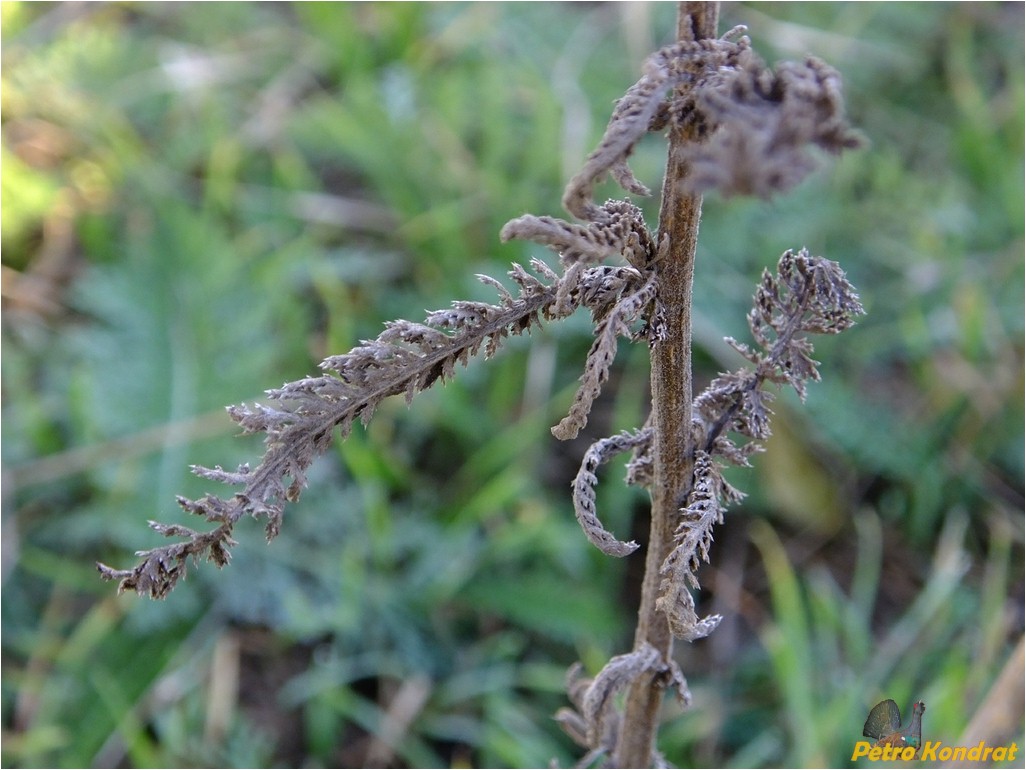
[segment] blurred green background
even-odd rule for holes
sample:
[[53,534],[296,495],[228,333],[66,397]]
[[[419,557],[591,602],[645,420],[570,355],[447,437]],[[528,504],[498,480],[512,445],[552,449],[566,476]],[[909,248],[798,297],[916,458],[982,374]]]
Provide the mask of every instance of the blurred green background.
[[[2,763],[6,766],[539,766],[572,764],[580,754],[550,717],[564,702],[562,674],[577,659],[591,672],[630,647],[643,557],[607,559],[585,541],[573,517],[568,487],[589,440],[641,424],[647,409],[647,351],[624,347],[583,439],[561,445],[547,431],[567,410],[590,340],[586,314],[536,331],[407,406],[396,399],[314,466],[310,487],[269,546],[258,522],[242,522],[230,568],[199,564],[165,602],[118,595],[96,575],[94,560],[130,567],[135,550],[161,544],[146,520],[189,523],[173,496],[229,492],[190,476],[189,463],[230,467],[260,457],[259,437],[239,438],[222,408],[304,375],[400,317],[416,321],[455,298],[491,298],[474,273],[502,276],[510,261],[552,257],[539,247],[497,242],[502,223],[525,212],[558,215],[562,187],[600,137],[614,100],[638,77],[645,54],[673,39],[674,4],[495,4],[3,3],[2,97],[3,413]],[[844,264],[869,313],[852,332],[816,343],[823,376],[804,405],[781,393],[768,451],[732,478],[750,497],[730,511],[701,577],[700,610],[726,616],[713,637],[677,649],[696,702],[682,717],[669,702],[659,746],[674,764],[717,766],[846,766],[869,709],[882,698],[927,701],[923,738],[947,743],[1022,740],[1023,522],[1023,6],[1019,4],[725,4],[720,29],[744,22],[767,60],[818,54],[843,72],[851,118],[870,141],[776,201],[706,199],[695,290],[698,385],[740,362],[721,337],[748,337],[744,318],[759,273],[787,248],[804,246]],[[621,537],[646,538],[645,495],[624,487],[614,466],[598,489],[600,514]],[[636,174],[657,190],[666,146],[653,135],[635,153]]]

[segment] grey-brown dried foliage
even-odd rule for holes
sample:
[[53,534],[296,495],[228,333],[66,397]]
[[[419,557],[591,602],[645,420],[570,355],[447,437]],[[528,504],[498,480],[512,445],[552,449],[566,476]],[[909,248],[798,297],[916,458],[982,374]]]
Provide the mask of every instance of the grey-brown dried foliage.
[[[646,60],[643,77],[619,100],[600,144],[569,183],[563,198],[564,208],[579,219],[601,223],[609,221],[608,214],[592,202],[594,186],[609,173],[619,185],[632,194],[648,195],[648,189],[635,178],[626,161],[637,143],[650,131],[659,130],[671,122],[696,128],[702,140],[688,144],[685,151],[693,170],[681,183],[694,193],[715,189],[725,195],[752,194],[764,197],[793,187],[815,167],[808,150],[812,145],[833,154],[859,146],[861,139],[845,122],[839,74],[823,62],[810,56],[802,64],[782,63],[774,72],[752,50],[744,27],[736,27],[717,40],[682,41],[659,50]],[[683,97],[667,98],[667,91],[685,85]]]
[[[419,392],[448,379],[474,355],[493,356],[505,339],[587,307],[594,324],[594,341],[585,360],[581,383],[566,416],[551,430],[558,439],[575,438],[587,425],[589,413],[607,379],[621,338],[653,345],[668,340],[658,276],[671,245],[667,234],[650,231],[639,208],[628,200],[593,201],[593,189],[608,174],[631,195],[650,194],[627,165],[632,149],[648,133],[669,128],[690,172],[674,182],[687,192],[768,195],[791,188],[813,168],[812,147],[835,154],[860,142],[845,122],[838,74],[816,58],[769,68],[755,55],[740,26],[718,39],[684,40],[656,51],[645,63],[642,76],[617,103],[601,141],[566,187],[562,205],[576,221],[524,214],[502,227],[501,240],[533,240],[558,254],[559,272],[534,259],[530,271],[515,263],[508,276],[516,292],[492,277],[477,276],[499,294],[497,303],[458,301],[428,315],[424,322],[393,321],[378,337],[321,363],[322,373],[267,391],[268,403],[229,407],[230,416],[248,433],[265,433],[265,453],[256,468],[192,468],[201,477],[240,488],[232,495],[177,500],[183,509],[216,526],[207,531],[150,522],[155,530],[180,542],[139,553],[142,562],[129,571],[98,565],[104,578],[119,581],[119,588],[162,599],[186,573],[189,560],[207,558],[220,567],[229,563],[235,525],[246,515],[264,519],[268,540],[279,533],[286,503],[297,499],[305,486],[307,468],[337,437],[345,438],[357,420],[367,423],[382,400],[399,394],[409,402]],[[723,463],[745,466],[770,433],[770,386],[788,384],[804,399],[806,382],[820,378],[808,334],[833,334],[849,328],[863,309],[839,265],[801,250],[784,252],[774,274],[765,271],[748,318],[754,346],[727,340],[749,365],[718,377],[692,402],[692,457],[654,458],[653,417],[642,427],[593,442],[572,484],[573,509],[587,538],[606,554],[625,557],[639,545],[619,540],[603,526],[596,507],[597,470],[615,456],[629,451],[628,484],[651,485],[656,462],[694,462],[691,486],[676,522],[674,546],[662,564],[656,612],[664,615],[674,636],[691,642],[711,634],[720,616],[698,617],[691,591],[698,588],[698,567],[710,559],[715,525],[742,495],[722,478]],[[683,707],[691,698],[678,664],[642,639],[632,652],[614,657],[593,679],[573,668],[567,687],[576,709],[561,709],[556,719],[588,753],[581,764],[612,765],[621,722],[612,697],[642,679],[675,689]],[[653,752],[649,762],[662,767],[662,756]]]
[[698,452],[695,460],[693,485],[688,506],[680,511],[680,519],[675,532],[676,546],[663,563],[661,573],[665,576],[661,585],[661,593],[655,608],[666,614],[674,636],[690,642],[709,635],[721,621],[720,615],[709,616],[700,620],[696,614],[694,600],[689,590],[699,588],[696,573],[702,561],[708,562],[713,538],[713,526],[722,523],[725,506],[720,499],[737,500],[740,494],[724,485],[718,474],[714,474],[710,457],[707,452]]
[[[609,338],[626,330],[626,324],[645,291],[646,282],[638,271],[629,267],[597,266],[580,270],[567,270],[561,278],[538,259],[531,261],[538,277],[516,264],[508,274],[519,290],[515,297],[499,281],[483,275],[478,278],[499,291],[500,303],[454,301],[449,308],[430,313],[424,323],[392,321],[375,340],[366,341],[346,354],[329,357],[320,364],[324,374],[295,381],[266,392],[274,406],[262,404],[231,406],[227,412],[247,433],[266,433],[264,457],[255,469],[243,465],[234,472],[193,466],[193,472],[207,479],[243,488],[229,498],[207,495],[196,501],[178,497],[180,507],[218,526],[206,532],[151,523],[152,528],[170,537],[187,537],[186,541],[137,553],[143,559],[133,570],[118,570],[98,564],[102,577],[119,581],[119,588],[162,599],[185,574],[190,558],[207,558],[220,567],[229,564],[234,526],[245,515],[266,519],[265,532],[269,541],[279,533],[286,503],[297,500],[306,484],[306,472],[313,461],[329,447],[337,435],[344,438],[357,420],[367,423],[380,402],[388,396],[403,395],[408,402],[421,391],[454,375],[456,368],[481,352],[489,358],[507,336],[525,333],[542,318],[550,320],[570,314],[581,305],[588,306],[601,325],[613,331],[602,336],[605,345],[615,345]],[[588,376],[601,382],[606,376],[597,370]]]
[[[691,643],[712,633],[722,619],[718,614],[699,618],[691,591],[699,588],[697,573],[701,563],[710,561],[715,526],[722,523],[725,510],[744,496],[724,479],[718,457],[731,464],[748,465],[748,458],[762,448],[759,442],[770,436],[769,384],[788,384],[804,399],[806,381],[820,379],[808,334],[836,334],[849,328],[864,311],[856,293],[837,264],[803,251],[787,251],[780,257],[775,275],[765,271],[755,293],[748,321],[758,351],[729,338],[728,342],[752,365],[718,377],[693,401],[694,471],[687,505],[680,510],[673,549],[660,567],[662,579],[656,609],[665,615],[673,636]],[[658,664],[650,660],[654,649],[648,646],[614,658],[574,701],[578,711],[562,710],[557,717],[564,729],[589,751],[588,764],[612,750],[618,727],[615,714],[608,713],[608,693],[626,687],[631,678],[651,673]],[[651,429],[647,426],[635,432],[625,431],[594,443],[586,453],[572,487],[576,515],[590,541],[610,556],[625,556],[638,546],[618,540],[602,526],[595,507],[596,470],[618,454],[634,450],[628,469],[628,481],[645,484],[650,481]],[[685,705],[691,697],[678,670],[668,667],[657,671],[671,674]],[[734,435],[750,440],[737,445]],[[653,755],[653,766],[658,766],[659,756]]]
[[[657,686],[673,690],[681,709],[690,706],[692,697],[682,672],[674,660],[665,661],[658,650],[650,644],[643,644],[631,652],[611,658],[594,678],[583,677],[580,664],[573,665],[567,675],[567,691],[574,708],[561,708],[554,717],[574,741],[589,752],[580,760],[578,767],[588,767],[598,762],[597,766],[609,767],[608,758],[612,756],[622,722],[621,716],[614,707],[614,696],[621,692],[640,676],[653,676]],[[652,767],[669,767],[662,755],[657,752],[653,757]]]
[[625,556],[635,551],[638,547],[638,543],[619,541],[604,528],[596,513],[595,486],[597,482],[596,470],[613,457],[625,451],[649,445],[651,438],[651,429],[634,432],[624,432],[595,442],[586,452],[577,475],[572,484],[574,509],[577,519],[590,542],[607,554],[613,556]]
[[[764,389],[770,384],[789,384],[804,400],[807,381],[820,379],[808,334],[836,334],[849,328],[864,311],[856,293],[837,263],[809,255],[804,249],[797,254],[789,250],[779,258],[776,276],[765,271],[755,294],[748,320],[752,334],[760,350],[756,351],[728,337],[727,342],[753,365],[718,377],[694,400],[693,413],[696,452],[693,480],[687,506],[681,509],[674,549],[662,564],[661,594],[656,607],[665,614],[675,637],[691,642],[708,635],[721,620],[717,615],[698,619],[691,591],[700,587],[696,575],[700,562],[709,560],[714,525],[722,523],[724,510],[744,496],[724,479],[716,455],[735,465],[748,465],[750,456],[761,449],[759,442],[769,437],[772,393]],[[739,446],[730,434],[750,439]]]
[[721,375],[695,400],[694,412],[700,423],[699,445],[709,452],[722,455],[735,464],[745,464],[754,447],[734,445],[723,433],[730,431],[755,440],[769,437],[769,402],[773,395],[761,389],[768,383],[789,384],[804,401],[807,380],[819,381],[818,363],[811,358],[812,346],[807,334],[835,334],[850,328],[864,311],[857,294],[838,264],[819,257],[812,257],[803,249],[796,254],[789,250],[780,257],[775,277],[765,270],[753,300],[753,307],[748,316],[749,328],[760,350],[753,350],[731,338],[726,341],[751,363],[752,367]]

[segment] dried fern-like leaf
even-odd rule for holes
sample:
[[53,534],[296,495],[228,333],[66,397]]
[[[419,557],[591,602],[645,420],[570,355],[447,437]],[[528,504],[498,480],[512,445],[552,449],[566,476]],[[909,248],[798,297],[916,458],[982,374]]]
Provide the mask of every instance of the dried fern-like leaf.
[[609,461],[613,456],[649,442],[651,438],[651,430],[643,430],[634,433],[624,432],[595,442],[585,454],[578,472],[572,484],[574,509],[577,519],[590,542],[608,555],[622,557],[634,552],[639,546],[636,542],[624,542],[618,540],[604,528],[596,513],[595,486],[597,482],[596,472],[599,467]]
[[[165,598],[178,580],[185,577],[189,559],[205,556],[219,567],[227,565],[230,560],[230,547],[236,545],[230,536],[232,525],[225,523],[214,530],[204,533],[188,530],[187,541],[136,553],[143,560],[133,570],[116,570],[102,564],[96,564],[104,580],[119,580],[119,593],[129,590],[158,599]],[[186,528],[179,529],[150,522],[152,528],[169,536],[181,536]]]
[[[256,468],[242,466],[235,472],[193,466],[194,473],[210,480],[242,487],[239,493],[223,499],[209,494],[195,501],[179,497],[179,504],[188,512],[220,525],[205,533],[172,526],[154,525],[164,535],[185,537],[185,541],[139,553],[143,561],[131,570],[117,570],[98,563],[98,569],[105,579],[119,581],[119,588],[163,599],[185,573],[189,559],[208,559],[223,567],[229,562],[233,527],[245,515],[264,518],[268,540],[279,534],[285,503],[297,500],[306,484],[306,472],[312,462],[329,447],[337,433],[345,438],[356,420],[367,421],[383,398],[403,394],[407,399],[454,374],[456,367],[482,351],[491,356],[505,337],[527,331],[542,317],[548,317],[563,286],[560,278],[540,262],[532,263],[548,284],[515,265],[509,276],[521,289],[516,297],[492,279],[485,281],[499,289],[500,304],[458,301],[446,309],[429,313],[425,324],[397,321],[388,324],[377,339],[365,342],[344,355],[329,357],[322,362],[323,376],[302,378],[266,393],[275,406],[261,404],[229,406],[229,414],[245,431],[266,433],[264,457]],[[596,268],[598,275],[583,274],[579,279],[589,283],[602,282],[604,269]],[[571,310],[579,304],[581,292],[564,293]]]
[[[581,767],[588,766],[603,756],[613,756],[623,716],[613,707],[616,694],[625,690],[642,677],[654,677],[658,686],[673,688],[682,707],[691,704],[691,694],[679,666],[673,660],[667,661],[653,645],[646,642],[631,652],[613,657],[593,679],[582,677],[580,664],[575,664],[567,674],[567,691],[575,709],[563,708],[557,713],[556,718],[571,737],[582,747],[591,751],[577,764]],[[653,752],[649,767],[666,767],[665,759],[657,752]]]
[[[628,201],[610,200],[596,210],[602,213],[600,218],[586,224],[574,224],[555,218],[528,215],[509,221],[500,233],[503,240],[530,239],[548,246],[557,251],[567,268],[554,309],[559,315],[567,315],[570,295],[575,294],[577,302],[590,308],[596,321],[595,339],[588,354],[581,382],[567,416],[551,429],[554,436],[563,440],[573,439],[586,424],[593,403],[601,391],[616,353],[618,336],[631,336],[629,324],[640,316],[655,298],[655,276],[651,266],[661,252],[656,247],[639,209]],[[633,267],[628,269],[592,270],[585,281],[583,265],[600,261],[614,254],[622,255]]]
[[[802,63],[784,63],[771,70],[753,53],[743,27],[734,28],[719,40],[682,41],[657,51],[646,62],[643,75],[618,102],[603,137],[564,191],[563,207],[574,216],[589,223],[610,223],[610,214],[592,201],[594,187],[609,173],[626,191],[644,196],[650,192],[631,172],[627,160],[636,143],[649,131],[660,130],[670,122],[699,127],[692,133],[700,138],[683,147],[692,170],[683,182],[693,194],[715,189],[725,195],[749,194],[763,197],[792,188],[816,166],[808,150],[812,146],[834,154],[862,145],[862,138],[846,124],[839,74],[820,60],[810,57]],[[665,100],[668,89],[686,86],[671,104]]]
[[645,307],[655,299],[655,274],[650,272],[644,285],[616,303],[611,311],[601,319],[595,330],[595,338],[587,356],[584,373],[580,379],[582,384],[577,391],[567,416],[552,428],[552,434],[561,440],[574,439],[585,425],[592,406],[608,376],[610,367],[615,357],[618,336],[630,336],[629,323],[637,318]]
[[652,419],[651,414],[642,429],[638,433],[638,440],[633,447],[631,459],[627,464],[627,472],[625,481],[628,485],[646,487],[650,486],[653,476],[652,440],[654,433],[651,424]]
[[650,644],[644,643],[637,650],[611,658],[593,680],[584,694],[582,715],[588,727],[588,737],[590,745],[594,747],[599,743],[607,716],[612,708],[612,698],[616,693],[624,690],[639,677],[645,674],[662,671],[662,657],[657,649]]
[[564,193],[562,206],[581,221],[608,222],[608,214],[592,201],[594,187],[609,173],[630,192],[643,195],[644,188],[630,171],[627,160],[636,143],[649,131],[662,129],[670,117],[665,108],[665,95],[670,88],[687,83],[698,89],[701,83],[722,68],[736,67],[750,49],[747,37],[735,41],[726,36],[718,40],[683,41],[664,48],[654,54],[646,61],[642,78],[630,88],[617,104],[598,147],[590,154],[581,170],[572,178]]
[[[708,561],[714,525],[721,523],[725,506],[740,499],[742,494],[728,484],[711,456],[717,455],[736,465],[747,465],[751,454],[761,449],[759,442],[770,436],[770,393],[763,389],[769,383],[787,383],[803,398],[806,381],[819,379],[810,341],[805,335],[812,333],[838,333],[850,327],[864,311],[856,293],[837,264],[811,255],[804,249],[797,253],[789,250],[778,261],[776,276],[765,271],[754,297],[748,323],[759,349],[728,340],[754,367],[718,376],[693,402],[693,414],[698,435],[693,484],[676,533],[676,545],[662,565],[661,595],[655,607],[666,614],[672,631],[678,638],[693,640],[709,634],[719,622],[719,616],[698,619],[690,590],[698,587],[696,572],[701,561]],[[739,446],[726,436],[730,432],[753,440]]]
[[788,249],[779,259],[775,276],[765,271],[755,293],[748,321],[752,335],[761,350],[755,351],[733,340],[727,341],[755,367],[719,376],[695,399],[693,411],[702,426],[703,435],[699,445],[706,451],[724,456],[736,464],[746,464],[748,456],[758,448],[754,445],[736,446],[723,436],[728,430],[756,440],[765,440],[770,434],[769,423],[771,394],[763,389],[767,383],[787,383],[801,398],[805,397],[807,381],[820,379],[816,363],[811,357],[812,345],[806,334],[835,334],[850,328],[864,311],[856,292],[837,263],[811,255],[803,248],[798,253]]
[[834,154],[860,146],[862,140],[845,122],[839,74],[820,60],[810,57],[801,64],[786,62],[773,71],[752,54],[738,68],[722,69],[694,96],[694,106],[707,128],[704,141],[688,145],[685,154],[693,166],[685,184],[695,194],[714,189],[727,196],[743,194],[764,197],[790,189],[816,167],[808,149],[813,146]]
[[[602,221],[594,221],[583,224],[574,224],[554,217],[526,215],[507,222],[500,234],[501,240],[528,240],[548,246],[559,255],[564,264],[583,262],[587,264],[596,264],[612,256],[619,256],[627,250],[648,253],[651,248],[651,240],[640,209],[627,201],[610,199],[600,208]],[[632,235],[636,241],[631,241]]]
[[700,587],[695,573],[702,561],[709,562],[709,552],[713,539],[713,527],[722,522],[723,509],[717,494],[722,485],[717,478],[718,474],[707,452],[700,452],[696,455],[693,486],[688,507],[681,511],[681,519],[675,534],[675,546],[662,565],[661,573],[664,577],[660,587],[661,594],[656,603],[656,609],[666,614],[672,633],[678,638],[693,641],[711,633],[720,622],[722,616],[714,615],[698,619],[690,589]]

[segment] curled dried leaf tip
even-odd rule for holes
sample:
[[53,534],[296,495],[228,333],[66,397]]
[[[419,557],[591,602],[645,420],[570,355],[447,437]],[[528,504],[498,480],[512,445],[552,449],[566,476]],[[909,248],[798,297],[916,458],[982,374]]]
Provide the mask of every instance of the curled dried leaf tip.
[[646,444],[650,441],[651,429],[631,433],[627,431],[596,442],[586,452],[579,470],[572,484],[574,509],[577,519],[590,542],[608,555],[622,557],[634,552],[640,546],[635,542],[624,542],[619,540],[604,528],[596,512],[595,486],[597,482],[596,470],[603,464],[607,462],[615,455]]

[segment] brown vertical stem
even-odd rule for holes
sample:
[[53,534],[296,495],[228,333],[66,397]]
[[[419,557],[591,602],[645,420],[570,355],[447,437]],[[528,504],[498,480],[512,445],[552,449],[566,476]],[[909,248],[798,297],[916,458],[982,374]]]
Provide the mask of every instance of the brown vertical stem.
[[[668,153],[659,220],[659,238],[669,237],[669,253],[657,266],[658,296],[664,315],[667,336],[653,347],[651,378],[654,437],[653,455],[654,467],[650,533],[635,642],[635,650],[646,642],[656,647],[667,661],[672,654],[673,642],[666,616],[655,608],[661,580],[660,567],[673,546],[677,513],[684,504],[693,472],[693,452],[691,432],[692,375],[691,368],[691,316],[693,275],[702,197],[683,193],[680,183],[689,170],[680,150],[688,136],[671,122]],[[614,761],[618,767],[642,768],[651,766],[663,689],[655,677],[642,677],[629,689]],[[716,37],[719,7],[717,2],[680,2],[678,6],[678,39]]]

